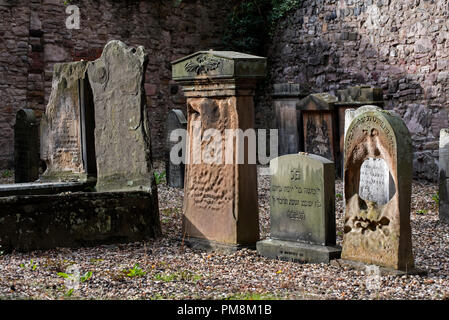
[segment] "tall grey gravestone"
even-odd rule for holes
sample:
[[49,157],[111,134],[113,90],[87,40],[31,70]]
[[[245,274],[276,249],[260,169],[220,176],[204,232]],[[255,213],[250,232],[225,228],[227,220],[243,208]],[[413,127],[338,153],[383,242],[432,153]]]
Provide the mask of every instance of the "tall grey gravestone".
[[439,154],[439,215],[440,221],[445,223],[449,223],[449,129],[443,129],[440,131]]
[[[185,159],[185,154],[182,153],[186,151],[185,144],[186,142],[185,135],[183,139],[174,141],[170,138],[173,132],[177,140],[181,134],[185,134],[187,126],[187,121],[182,111],[178,109],[173,109],[168,113],[166,127],[167,130],[166,135],[166,174],[167,184],[172,187],[179,188],[184,188],[185,161],[178,162],[179,159]],[[170,153],[174,153],[172,157]]]
[[14,128],[14,154],[15,176],[15,183],[35,182],[39,177],[39,153],[39,123],[34,110],[28,109],[21,109],[16,116],[16,122]]
[[335,206],[335,170],[333,162],[320,156],[303,153],[282,156],[274,159],[270,163],[271,183],[270,192],[271,238],[257,243],[257,249],[260,255],[275,259],[304,263],[328,263],[333,259],[340,258],[341,248],[336,245]]

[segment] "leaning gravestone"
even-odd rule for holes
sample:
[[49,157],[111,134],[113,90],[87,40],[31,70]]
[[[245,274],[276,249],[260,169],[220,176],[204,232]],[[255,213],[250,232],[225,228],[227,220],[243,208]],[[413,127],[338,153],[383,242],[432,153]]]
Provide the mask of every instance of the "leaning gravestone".
[[296,262],[323,263],[329,263],[329,260],[340,258],[341,248],[336,246],[335,208],[335,170],[333,162],[320,156],[303,153],[282,156],[271,160],[270,165],[271,178],[270,197],[271,227],[271,239],[258,242],[257,247],[259,254],[271,258]]
[[[345,140],[344,183],[345,203],[345,218],[342,254],[342,260],[357,265],[357,263],[378,265],[387,270],[398,270],[409,273],[415,272],[412,250],[410,216],[412,165],[412,148],[410,135],[406,126],[399,116],[393,112],[384,110],[373,106],[366,106],[356,110],[357,114],[347,128]],[[361,170],[365,161],[371,159],[383,159],[388,167],[394,182],[396,192],[387,203],[365,200],[361,198],[360,191]]]
[[440,131],[439,154],[439,215],[440,221],[445,223],[449,223],[449,129],[443,129]]
[[42,177],[43,181],[81,181],[86,180],[87,176],[86,169],[83,162],[82,149],[80,103],[80,89],[79,84],[84,78],[88,62],[84,61],[69,63],[60,63],[55,65],[53,75],[52,90],[46,110],[41,121],[41,137],[40,141],[42,158],[46,162],[47,168]]
[[[259,225],[257,187],[257,173],[256,160],[252,164],[249,159],[255,157],[255,141],[243,150],[231,148],[234,143],[226,144],[225,152],[220,148],[209,148],[215,144],[202,139],[203,133],[214,131],[218,136],[211,141],[219,143],[226,139],[228,132],[236,133],[254,128],[254,96],[257,80],[266,76],[266,58],[235,52],[210,50],[198,52],[173,62],[172,67],[173,79],[181,84],[187,98],[188,134],[186,162],[185,192],[183,214],[183,233],[185,242],[191,246],[206,249],[216,249],[233,250],[243,247],[254,247],[259,238]],[[234,137],[228,141],[234,141],[237,146],[240,139]],[[245,160],[240,162],[240,154]],[[230,155],[224,159],[224,154]]]
[[[167,184],[172,187],[179,188],[184,188],[185,154],[178,154],[185,152],[186,148],[185,147],[185,137],[180,140],[182,141],[171,141],[171,135],[173,131],[176,137],[180,137],[176,133],[183,133],[185,136],[185,132],[187,125],[187,121],[182,111],[177,109],[173,109],[168,113],[166,127],[167,125],[166,138],[166,174]],[[178,148],[180,143],[184,143],[184,147]],[[176,157],[171,156],[172,152],[176,153]],[[182,161],[178,162],[176,159],[181,158]],[[174,132],[176,129],[178,132]]]
[[16,122],[14,128],[14,163],[15,183],[23,183],[36,181],[39,177],[39,162],[40,158],[39,145],[39,120],[37,119],[35,111],[31,109],[21,109],[16,116]]
[[144,47],[132,48],[120,41],[112,40],[105,46],[101,58],[89,64],[87,71],[94,98],[95,112],[95,148],[97,167],[97,191],[120,190],[144,190],[156,193],[151,156],[149,124],[146,111],[146,97],[143,84],[148,57]]

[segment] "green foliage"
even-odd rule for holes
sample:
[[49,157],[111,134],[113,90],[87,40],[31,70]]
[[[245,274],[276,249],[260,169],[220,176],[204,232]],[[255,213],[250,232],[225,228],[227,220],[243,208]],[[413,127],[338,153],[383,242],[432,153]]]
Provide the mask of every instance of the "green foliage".
[[20,268],[24,269],[28,267],[31,271],[35,271],[38,267],[38,264],[33,261],[33,260],[32,258],[28,264],[28,266],[23,263],[19,264]]
[[226,50],[230,50],[239,51],[247,53],[260,54],[264,53],[264,43],[273,36],[274,31],[279,21],[287,15],[291,11],[299,7],[301,0],[247,0],[241,2],[233,7],[227,18],[226,28],[222,40]]
[[164,181],[166,176],[166,172],[164,171],[160,173],[155,171],[154,173],[155,179],[156,184],[158,185]]
[[438,206],[439,204],[439,191],[437,191],[438,192],[434,195],[433,195],[432,199]]
[[343,197],[344,196],[340,193],[337,193],[336,196],[337,199],[342,199]]
[[421,209],[417,211],[418,216],[419,215],[423,215],[427,213],[427,210],[423,209]]
[[195,282],[199,281],[202,277],[201,275],[198,275],[188,270],[183,270],[173,273],[169,274],[165,273],[156,274],[154,277],[154,280],[159,281],[167,282],[176,281],[180,281]]
[[126,275],[126,276],[131,278],[136,277],[144,276],[147,273],[141,269],[137,263],[133,266],[133,268],[127,270],[123,270],[123,271]]
[[11,178],[13,176],[13,172],[10,170],[4,169],[6,170],[2,170],[0,173],[1,178]]

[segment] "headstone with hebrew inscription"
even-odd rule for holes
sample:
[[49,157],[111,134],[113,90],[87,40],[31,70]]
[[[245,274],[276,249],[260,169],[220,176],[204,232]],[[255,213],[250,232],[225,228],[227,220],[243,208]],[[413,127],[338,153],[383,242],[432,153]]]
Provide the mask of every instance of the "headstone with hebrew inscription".
[[178,109],[170,110],[167,117],[166,126],[166,179],[169,186],[177,188],[184,188],[185,160],[185,132],[187,125],[187,121],[182,111]]
[[[392,198],[395,193],[395,185],[387,164],[384,159],[367,158],[363,163],[360,170],[359,195],[364,200],[374,201],[375,202],[382,205],[387,203]],[[373,105],[369,105],[357,111],[359,109],[347,109],[345,113],[345,124],[344,133],[345,135],[351,121],[362,112],[366,112],[366,110],[377,110],[378,107]]]
[[[342,254],[342,260],[359,262],[365,264],[373,264],[389,269],[407,272],[414,272],[414,261],[412,251],[410,217],[412,166],[412,148],[410,134],[402,119],[394,112],[386,111],[374,106],[364,106],[355,111],[354,117],[347,127],[345,139],[344,183],[345,203],[345,218]],[[382,159],[389,171],[394,182],[395,190],[394,195],[374,195],[371,199],[363,199],[360,185],[362,180],[361,173],[363,166],[373,161],[369,159]],[[364,174],[369,175],[370,171],[366,170]]]
[[[173,62],[172,67],[173,79],[182,85],[187,101],[187,125],[188,143],[186,161],[185,192],[183,214],[183,236],[186,243],[197,248],[234,250],[243,247],[254,247],[259,238],[259,224],[257,190],[257,177],[255,141],[239,150],[240,133],[254,128],[254,95],[257,80],[265,77],[266,69],[266,58],[236,52],[211,50],[198,52]],[[222,141],[236,141],[229,144]]]
[[440,131],[439,154],[439,217],[440,221],[445,223],[449,223],[449,129],[443,129]]
[[282,156],[271,160],[270,165],[271,178],[270,193],[271,238],[257,243],[257,251],[263,256],[271,258],[297,262],[318,263],[327,263],[331,260],[340,257],[341,248],[336,246],[335,199],[335,170],[333,162],[320,156],[301,153]]

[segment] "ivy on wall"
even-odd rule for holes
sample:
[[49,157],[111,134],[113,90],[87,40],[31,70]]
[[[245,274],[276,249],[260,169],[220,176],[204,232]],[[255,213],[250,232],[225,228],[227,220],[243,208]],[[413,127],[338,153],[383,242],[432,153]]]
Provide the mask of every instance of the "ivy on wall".
[[[288,14],[289,12],[298,8],[302,0],[231,0],[233,3],[232,9],[224,21],[225,25],[225,31],[222,37],[222,42],[225,50],[230,50],[256,54],[265,54],[265,45],[271,38],[278,22]],[[191,0],[172,0],[173,6],[178,7],[184,2],[193,1]],[[74,0],[60,0],[66,5],[70,4]],[[222,0],[212,0],[216,2]]]
[[265,43],[271,39],[277,23],[291,11],[298,8],[302,0],[245,0],[241,1],[235,1],[236,3],[233,7],[226,20],[226,28],[222,40],[226,50],[231,50],[255,54],[263,54],[265,50]]

